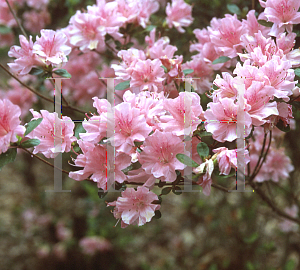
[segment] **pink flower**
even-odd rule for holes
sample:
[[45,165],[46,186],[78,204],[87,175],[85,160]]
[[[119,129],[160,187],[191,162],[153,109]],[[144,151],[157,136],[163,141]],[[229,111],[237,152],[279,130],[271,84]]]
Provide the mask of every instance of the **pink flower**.
[[[73,135],[74,123],[69,117],[63,115],[62,119],[58,119],[57,113],[50,113],[45,110],[41,110],[40,113],[37,112],[32,109],[30,109],[34,119],[43,118],[42,122],[30,133],[27,136],[30,138],[35,138],[40,140],[40,144],[34,148],[33,154],[42,153],[45,157],[49,158],[53,158],[58,155],[57,148],[57,144],[55,148],[55,142],[57,139],[61,139],[61,144],[59,144],[59,148],[61,148],[61,152],[69,152],[71,149],[71,143],[77,140]],[[61,134],[59,134],[59,131],[55,131],[55,122],[61,123]]]
[[300,2],[297,0],[268,0],[265,2],[260,0],[260,4],[265,8],[264,13],[260,14],[259,19],[267,18],[267,20],[274,23],[270,32],[269,35],[276,36],[281,33],[286,29],[288,33],[292,32],[293,24],[300,24],[300,12],[298,12],[300,6]]
[[138,60],[134,67],[132,69],[131,79],[130,83],[130,87],[137,89],[141,91],[145,90],[158,92],[163,89],[162,88],[162,83],[165,79],[165,75],[164,70],[161,66],[161,61],[157,59],[153,60],[148,59],[144,61],[142,60]]
[[[84,167],[83,170],[72,172],[69,173],[69,177],[77,181],[86,180],[90,175],[90,179],[97,183],[98,188],[102,188],[103,190],[107,190],[110,188],[107,184],[107,175],[114,172],[114,180],[121,183],[126,179],[126,175],[121,171],[126,168],[131,164],[131,160],[130,156],[124,153],[118,153],[114,156],[113,160],[108,161],[107,156],[107,151],[105,146],[98,144],[98,145],[80,140],[78,140],[78,143],[83,153],[84,154],[79,154],[74,162],[76,167]],[[110,168],[115,168],[110,172]]]
[[32,11],[27,11],[23,13],[24,25],[24,27],[30,31],[30,32],[37,33],[47,25],[51,22],[51,18],[49,12],[46,10],[37,11],[35,10],[30,10]]
[[33,52],[33,46],[32,37],[31,35],[29,40],[28,42],[24,35],[20,35],[19,38],[21,47],[15,45],[11,47],[9,53],[8,51],[8,56],[18,58],[13,62],[15,63],[8,63],[8,65],[12,70],[12,71],[21,75],[24,75],[29,73],[33,66],[37,64],[38,62],[36,56]]
[[49,1],[50,0],[26,0],[26,4],[30,7],[37,9],[42,9],[46,7],[48,5]]
[[22,137],[25,131],[25,127],[20,125],[21,122],[19,118],[21,114],[21,110],[20,110],[19,106],[15,105],[10,101],[7,99],[0,100],[0,154],[6,152],[10,146],[10,142],[17,142],[18,140],[16,136],[17,135]]
[[121,103],[115,107],[115,114],[114,118],[115,124],[115,133],[114,137],[109,139],[114,146],[116,147],[117,151],[126,152],[130,151],[134,145],[134,141],[138,141],[142,142],[147,138],[152,129],[146,122],[145,117],[140,111],[140,110],[136,108],[132,108],[129,103]]
[[178,137],[174,135],[170,132],[161,132],[156,130],[153,134],[146,139],[143,145],[144,146],[143,151],[140,155],[139,161],[142,165],[142,167],[148,174],[152,174],[154,177],[158,178],[162,177],[163,181],[172,182],[176,180],[176,174],[175,170],[181,170],[185,168],[184,164],[177,160],[176,155],[179,153],[184,153],[184,146],[182,140]]
[[212,27],[208,27],[210,34],[211,41],[215,46],[217,53],[221,55],[228,56],[229,58],[233,58],[237,56],[237,53],[241,52],[242,47],[242,43],[240,37],[246,32],[246,28],[243,27],[242,23],[237,18],[236,14],[232,15],[226,14],[225,18],[216,20]]
[[193,21],[192,14],[192,6],[191,6],[184,2],[184,0],[172,0],[172,4],[168,3],[167,4],[166,10],[167,18],[166,16],[166,21],[170,29],[173,25],[180,33],[184,33],[186,31],[181,27],[188,27]]
[[128,225],[132,224],[140,226],[144,225],[146,222],[150,222],[152,218],[155,214],[154,212],[160,209],[160,205],[156,204],[152,204],[153,201],[158,200],[158,196],[145,187],[138,186],[136,191],[134,188],[128,188],[122,192],[122,197],[119,197],[116,202],[108,203],[108,206],[115,206],[114,213],[115,217],[122,220],[122,229]]
[[79,245],[85,254],[89,255],[93,255],[98,251],[103,252],[108,251],[112,249],[112,246],[110,242],[106,239],[101,237],[95,236],[88,236],[81,239],[80,238]]
[[164,38],[162,38],[155,42],[151,48],[149,48],[148,53],[151,59],[155,59],[163,57],[173,58],[175,52],[178,50],[176,46],[169,45],[169,39],[162,37]]
[[[212,133],[215,140],[222,142],[229,141],[231,142],[237,138],[237,119],[238,105],[236,105],[232,99],[228,98],[224,98],[215,103],[211,101],[208,105],[209,109],[204,113],[205,119],[206,117],[205,127],[207,131]],[[245,124],[244,122],[245,129],[243,133],[245,133],[245,136],[248,136],[251,130],[251,119],[247,111],[244,112]],[[239,134],[242,134],[240,130]]]
[[166,119],[170,120],[165,123],[159,125],[167,132],[172,132],[174,135],[179,136],[184,135],[184,129],[191,127],[192,132],[196,130],[198,125],[203,121],[199,117],[204,112],[200,104],[200,98],[197,93],[181,92],[176,99],[164,99],[164,109],[170,112],[172,118],[169,116],[162,116],[161,119],[168,118]]
[[47,65],[52,64],[59,67],[64,63],[68,62],[67,56],[71,51],[71,47],[64,44],[67,42],[67,36],[61,31],[57,31],[41,29],[41,37],[36,36],[36,41],[33,46],[33,51],[38,57],[41,61]]
[[[213,150],[214,153],[218,153],[217,159],[219,167],[220,173],[220,174],[227,175],[230,173],[231,168],[232,168],[236,169],[237,165],[237,154],[236,149],[232,150],[229,150],[225,147],[220,147]],[[249,163],[250,161],[248,150],[245,150],[245,164]]]
[[101,18],[95,15],[87,13],[82,13],[79,11],[77,11],[76,14],[71,17],[70,22],[73,27],[69,30],[70,39],[70,43],[75,46],[80,48],[80,50],[86,52],[86,51],[95,49],[100,51],[104,49],[105,47],[104,37],[106,33],[105,28],[101,23]]
[[[298,230],[299,225],[296,223],[290,220],[286,219],[284,219],[279,225],[280,230],[284,232],[294,232]],[[285,213],[292,217],[297,218],[298,214],[298,206],[294,204],[290,207],[287,207],[284,209]]]
[[203,194],[209,197],[211,190],[212,179],[211,176],[214,169],[214,164],[212,160],[210,159],[208,160],[207,160],[198,167],[193,170],[195,174],[202,173],[203,173],[205,169],[205,173],[202,177],[201,175],[199,179],[196,183],[203,187]]
[[250,10],[247,15],[247,20],[242,19],[244,20],[242,22],[244,26],[245,27],[246,27],[248,31],[248,34],[252,36],[259,31],[261,31],[264,36],[267,36],[270,31],[270,27],[266,27],[258,23],[257,19],[255,15],[255,10]]

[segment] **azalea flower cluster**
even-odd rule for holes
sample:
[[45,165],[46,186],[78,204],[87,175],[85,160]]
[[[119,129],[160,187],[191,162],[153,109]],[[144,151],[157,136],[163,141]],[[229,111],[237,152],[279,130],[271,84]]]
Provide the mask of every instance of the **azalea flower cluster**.
[[[191,61],[183,62],[183,55],[174,55],[178,48],[170,44],[170,39],[166,36],[161,37],[154,28],[145,39],[145,48],[135,42],[134,47],[124,49],[128,45],[122,33],[125,28],[138,25],[144,28],[149,24],[150,16],[159,9],[159,2],[154,0],[138,1],[119,0],[113,1],[98,0],[96,5],[86,7],[87,11],[77,11],[66,28],[59,30],[41,30],[41,37],[37,37],[35,42],[20,35],[20,46],[12,46],[8,56],[16,58],[13,63],[8,64],[13,72],[26,77],[34,67],[50,72],[63,66],[73,77],[65,83],[66,95],[81,105],[92,98],[95,111],[82,122],[83,131],[74,137],[74,124],[70,118],[43,110],[39,113],[31,109],[33,117],[31,123],[41,122],[25,136],[25,127],[20,125],[19,118],[21,111],[17,104],[25,110],[35,101],[32,97],[14,98],[13,90],[4,96],[0,108],[0,153],[5,153],[11,144],[18,142],[17,134],[22,139],[38,140],[39,144],[34,146],[33,154],[41,153],[48,158],[55,158],[59,152],[70,152],[74,145],[79,147],[72,165],[81,169],[69,172],[69,177],[77,181],[89,179],[97,183],[98,188],[108,192],[111,184],[107,181],[112,176],[117,185],[127,183],[140,185],[137,189],[127,187],[116,201],[107,204],[114,207],[114,216],[121,221],[122,228],[132,224],[142,225],[150,221],[160,208],[159,198],[152,190],[159,180],[162,185],[175,185],[185,173],[186,166],[194,167],[192,176],[196,183],[202,187],[204,195],[210,195],[214,172],[217,167],[220,175],[228,176],[238,163],[236,149],[229,149],[223,146],[209,149],[199,136],[204,130],[218,143],[232,142],[239,138],[249,136],[244,158],[249,169],[248,174],[254,173],[261,156],[261,149],[266,133],[273,129],[274,138],[270,142],[270,148],[264,165],[253,180],[260,182],[271,180],[276,182],[287,177],[294,168],[291,161],[277,145],[277,140],[283,133],[274,127],[280,123],[285,127],[294,125],[291,105],[286,102],[300,93],[296,85],[294,69],[300,66],[300,49],[293,49],[296,36],[292,31],[292,25],[298,23],[300,17],[299,6],[295,1],[260,1],[265,10],[259,17],[273,23],[272,28],[260,25],[252,9],[244,20],[239,20],[237,16],[227,14],[221,19],[213,18],[208,28],[193,30],[198,42],[190,44],[190,52],[197,51]],[[167,4],[165,26],[174,27],[181,33],[194,21],[191,15],[192,7],[181,0],[175,0]],[[118,86],[125,86],[118,93],[121,100],[112,105],[106,98],[106,86],[98,77],[114,77]],[[120,62],[111,61],[109,66],[102,63],[102,56],[106,49],[117,50],[117,43],[121,44],[123,49],[119,49],[116,56],[120,58]],[[184,76],[189,73],[193,91],[182,91]],[[205,93],[211,100],[205,111],[202,107],[200,95]],[[11,87],[22,91],[19,85],[9,82]],[[60,149],[55,148],[56,138],[61,140]],[[62,127],[60,135],[55,128],[55,122]],[[115,150],[112,157],[108,153],[112,146]],[[90,241],[92,246],[97,246],[99,241]],[[207,149],[201,154],[198,145]],[[185,134],[188,125],[190,134]],[[96,70],[101,64],[101,72]],[[216,78],[215,71],[220,71]],[[189,140],[191,148],[187,147]]]

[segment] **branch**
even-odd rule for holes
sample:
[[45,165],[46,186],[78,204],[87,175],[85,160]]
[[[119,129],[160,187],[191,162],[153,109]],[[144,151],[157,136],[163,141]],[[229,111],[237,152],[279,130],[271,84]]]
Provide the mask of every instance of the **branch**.
[[18,19],[16,15],[8,1],[9,0],[5,0],[10,10],[10,11],[14,17],[18,25],[18,26],[23,34],[26,38],[28,40],[29,40],[28,36],[25,31]]

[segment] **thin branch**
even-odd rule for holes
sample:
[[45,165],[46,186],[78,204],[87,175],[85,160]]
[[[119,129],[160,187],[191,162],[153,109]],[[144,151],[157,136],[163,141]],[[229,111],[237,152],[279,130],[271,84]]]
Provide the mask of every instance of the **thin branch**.
[[9,0],[5,0],[10,10],[10,11],[14,17],[18,25],[18,26],[23,34],[26,38],[28,40],[29,40],[28,36],[25,31],[18,19],[16,15],[8,1]]
[[38,156],[34,154],[28,150],[24,148],[20,147],[18,147],[25,151],[29,154],[35,157],[43,162],[48,165],[61,171],[69,175],[69,172],[60,168],[59,168],[55,166],[49,162]]
[[252,182],[250,182],[251,187],[255,190],[255,191],[261,198],[264,201],[269,205],[272,210],[278,214],[278,215],[295,222],[299,224],[300,224],[300,220],[299,218],[295,218],[290,216],[278,208],[270,199],[257,185],[256,187],[256,184]]
[[[10,72],[7,68],[0,63],[0,67],[7,73],[16,80],[23,86],[35,94],[43,99],[52,103],[54,102],[54,100],[47,97],[46,97],[35,90],[29,86],[27,85]],[[72,106],[68,105],[62,104],[62,107],[74,110],[84,114],[86,113],[84,111]]]

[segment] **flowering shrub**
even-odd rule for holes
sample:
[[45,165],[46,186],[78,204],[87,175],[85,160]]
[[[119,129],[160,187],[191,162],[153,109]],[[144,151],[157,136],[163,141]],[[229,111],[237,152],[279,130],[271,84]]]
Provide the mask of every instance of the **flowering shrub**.
[[[113,202],[108,202],[106,206],[114,206],[114,216],[121,221],[122,228],[132,224],[143,225],[154,217],[159,218],[162,197],[171,191],[177,195],[181,194],[183,185],[201,186],[204,195],[210,196],[211,186],[224,191],[232,190],[230,179],[241,164],[237,152],[242,150],[246,183],[273,207],[262,192],[258,183],[269,181],[277,182],[287,179],[294,168],[290,159],[278,143],[285,132],[294,128],[293,107],[298,105],[299,89],[296,78],[300,73],[300,49],[294,49],[296,35],[293,31],[293,25],[300,23],[299,3],[293,0],[260,2],[265,11],[256,17],[255,10],[249,11],[242,20],[236,15],[225,14],[224,18],[213,18],[207,28],[194,30],[197,41],[190,44],[190,51],[195,53],[189,61],[182,55],[174,55],[178,48],[170,43],[170,38],[162,33],[173,27],[181,34],[193,23],[192,6],[181,0],[173,0],[165,6],[165,21],[154,26],[151,21],[151,15],[158,11],[161,3],[155,0],[137,1],[116,0],[109,2],[100,0],[95,4],[74,14],[65,28],[54,30],[42,29],[49,20],[47,16],[47,1],[39,1],[38,5],[30,1],[8,1],[14,10],[26,2],[27,7],[35,7],[34,16],[43,18],[38,25],[33,25],[29,13],[24,13],[25,28],[32,32],[40,31],[35,40],[24,31],[19,37],[20,46],[12,45],[7,56],[14,58],[12,63],[8,63],[10,71],[4,66],[0,66],[21,84],[22,88],[10,81],[11,92],[1,94],[0,107],[0,133],[1,167],[15,158],[17,148],[23,149],[33,155],[39,153],[52,160],[61,153],[75,154],[72,165],[82,169],[67,172],[70,178],[79,181],[93,181],[97,183],[100,197],[104,197],[112,185],[122,194]],[[33,117],[26,125],[20,125],[19,115],[26,116],[26,112],[37,100],[33,93],[46,101],[49,82],[61,77],[72,78],[62,85],[68,90],[62,94],[63,107],[86,115],[76,129],[71,117],[59,115],[40,108],[40,113],[30,108]],[[101,248],[101,241],[96,239],[84,239],[80,244],[87,254]],[[0,23],[8,28],[17,27],[12,17],[1,9]],[[116,82],[114,96],[117,102],[110,101],[111,89],[104,77],[114,78]],[[229,143],[241,138],[246,140],[246,145],[239,150]],[[276,212],[293,222],[300,222],[294,215],[285,214],[280,209]],[[94,113],[77,107],[90,104],[93,98]],[[148,36],[144,35],[145,45],[139,43],[135,36],[148,32]],[[217,182],[224,177],[228,178],[228,187],[222,186]],[[22,93],[24,100],[20,101],[11,91]],[[60,139],[60,151],[55,150],[56,139]],[[109,183],[108,179],[113,174],[115,183]],[[162,188],[158,196],[155,187]],[[7,10],[7,5],[1,0],[1,4]],[[191,166],[190,176],[185,174]],[[111,148],[115,155],[109,156]]]

